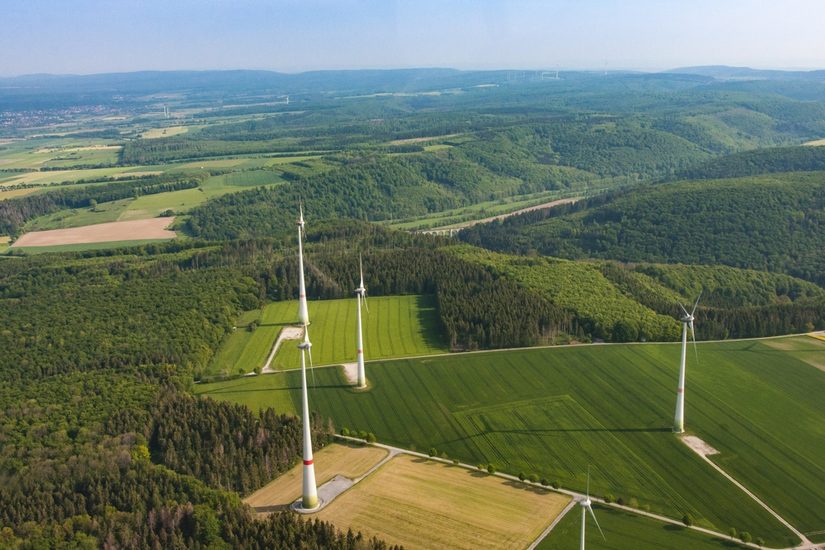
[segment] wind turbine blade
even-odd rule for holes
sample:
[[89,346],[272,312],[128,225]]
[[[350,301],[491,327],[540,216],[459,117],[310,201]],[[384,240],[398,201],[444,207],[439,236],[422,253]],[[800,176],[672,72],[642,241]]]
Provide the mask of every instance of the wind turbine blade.
[[698,366],[698,351],[696,343],[694,327],[692,320],[690,323],[691,335],[697,364]]
[[689,315],[687,311],[683,305],[679,302],[678,303],[679,306],[683,312],[685,316],[687,316]]
[[606,538],[598,522],[591,506],[588,505],[587,507],[604,541],[605,540],[606,542]]
[[363,299],[364,305],[367,313],[369,314],[369,310],[367,302],[366,294],[364,294]]
[[691,314],[692,316],[695,312],[698,306],[698,304],[702,295],[703,291],[704,290],[702,290],[697,298],[695,303],[691,312]]
[[590,472],[590,465],[588,465],[587,473],[586,492],[587,497],[589,500],[589,492]]
[[310,361],[310,370],[312,374],[312,381],[313,389],[317,388],[317,384],[315,376],[315,372],[313,366],[311,352],[308,348],[309,357]]
[[360,286],[363,287],[364,285],[363,271],[362,258],[361,254],[359,252],[359,264],[360,282]]

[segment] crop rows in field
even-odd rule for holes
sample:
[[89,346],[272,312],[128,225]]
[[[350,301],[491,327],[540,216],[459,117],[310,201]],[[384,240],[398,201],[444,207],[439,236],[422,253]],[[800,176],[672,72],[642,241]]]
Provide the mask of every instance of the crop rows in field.
[[[674,405],[679,345],[628,345],[516,351],[394,361],[368,366],[372,391],[358,394],[345,386],[337,369],[320,369],[311,395],[312,407],[335,420],[337,425],[374,432],[381,440],[404,447],[428,450],[431,446],[470,463],[492,463],[506,471],[538,474],[572,489],[584,490],[587,463],[594,465],[593,492],[637,499],[640,505],[676,518],[689,511],[703,525],[725,532],[731,527],[748,530],[774,544],[786,545],[794,542],[789,534],[741,492],[701,462],[670,430]],[[825,350],[817,339],[796,339],[699,344],[700,362],[688,364],[687,428],[721,451],[714,459],[807,534],[824,529],[820,510],[825,509],[825,470],[819,457],[825,455],[823,430],[825,375],[805,362],[810,355]],[[775,342],[797,342],[790,351],[774,349]],[[285,387],[298,388],[297,380],[287,379]]]
[[[437,319],[433,296],[394,296],[369,298],[369,312],[363,310],[363,332],[367,360],[447,352],[437,333]],[[265,363],[282,327],[297,324],[297,301],[268,303],[263,309],[245,313],[234,332],[223,343],[209,369],[209,374],[251,372]],[[317,365],[351,362],[355,360],[356,337],[356,305],[354,299],[309,301],[313,363]],[[300,368],[300,357],[296,341],[284,340],[281,345],[270,367],[277,370]],[[249,332],[245,327],[254,322],[258,327]]]
[[[433,296],[394,296],[368,298],[369,312],[362,310],[362,326],[366,360],[442,353],[447,351],[437,332],[437,316]],[[314,365],[321,365],[350,362],[356,361],[356,303],[354,299],[310,301],[308,305],[311,323],[309,330]],[[300,355],[295,343],[286,342],[279,350],[271,367],[278,369],[291,369],[300,367]],[[271,305],[273,321],[277,323],[295,322],[297,314],[298,302],[290,301]]]

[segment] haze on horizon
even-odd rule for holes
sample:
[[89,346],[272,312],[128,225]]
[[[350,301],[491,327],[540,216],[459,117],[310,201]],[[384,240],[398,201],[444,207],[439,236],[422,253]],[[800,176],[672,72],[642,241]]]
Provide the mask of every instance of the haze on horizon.
[[436,0],[173,0],[11,0],[4,5],[5,29],[0,35],[0,76],[40,73],[75,74],[145,70],[262,69],[289,72],[325,69],[448,67],[463,69],[523,68],[528,69],[623,69],[656,70],[695,65],[728,65],[791,69],[825,68],[825,34],[821,33],[825,4],[817,0],[742,0],[681,2],[673,0],[549,0],[463,0],[443,2]]

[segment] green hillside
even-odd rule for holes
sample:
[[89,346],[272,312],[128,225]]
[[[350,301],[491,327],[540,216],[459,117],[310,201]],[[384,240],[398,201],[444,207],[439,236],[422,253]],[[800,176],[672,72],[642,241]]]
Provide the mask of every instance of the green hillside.
[[825,257],[820,252],[825,246],[825,172],[812,172],[756,176],[751,178],[679,182],[645,187],[570,209],[568,214],[529,214],[509,219],[505,223],[473,227],[461,232],[461,239],[498,250],[522,252],[536,251],[543,254],[570,258],[608,258],[631,262],[652,262],[718,264],[786,273],[820,283],[825,282]]
[[700,165],[680,172],[679,176],[686,179],[712,179],[733,178],[773,173],[810,171],[820,171],[825,170],[825,147],[807,146],[796,147],[781,147],[748,151],[715,158]]

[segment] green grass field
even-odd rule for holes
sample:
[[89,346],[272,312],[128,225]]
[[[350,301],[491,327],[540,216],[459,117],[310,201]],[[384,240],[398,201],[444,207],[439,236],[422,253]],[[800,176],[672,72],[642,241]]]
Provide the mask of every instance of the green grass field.
[[[370,312],[363,315],[363,331],[367,360],[447,352],[446,348],[436,333],[437,318],[433,298],[429,296],[368,297]],[[224,342],[214,358],[207,374],[235,374],[241,371],[251,373],[257,366],[263,366],[283,325],[297,324],[297,301],[269,303],[261,312],[248,312],[238,323],[238,328]],[[354,299],[309,301],[313,362],[318,365],[355,361],[356,319]],[[271,365],[276,370],[300,368],[300,356],[296,341],[287,340],[282,344]],[[243,329],[253,320],[259,325],[253,333]]]
[[[366,361],[389,358],[445,353],[449,350],[437,331],[438,320],[433,296],[368,297],[369,312],[363,311],[363,326],[364,352]],[[311,323],[309,330],[314,365],[324,365],[356,361],[356,303],[354,299],[310,301],[308,305]],[[292,369],[300,367],[300,352],[293,343],[282,346],[275,357],[273,369]],[[282,321],[294,320],[297,312],[297,302],[287,302]]]
[[[635,550],[642,548],[677,550],[720,550],[726,548],[744,548],[730,540],[710,536],[678,526],[661,522],[631,513],[606,507],[594,506],[594,511],[606,538],[601,537],[589,514],[586,529],[586,547],[590,550]],[[580,540],[581,509],[576,505],[538,546],[538,550],[569,549],[577,548]]]
[[[354,392],[344,384],[339,369],[318,369],[311,407],[334,419],[337,426],[374,432],[382,441],[411,449],[436,448],[469,463],[493,463],[506,472],[536,473],[571,489],[583,490],[587,463],[594,467],[593,494],[637,499],[641,505],[677,519],[690,511],[701,525],[724,532],[733,527],[762,537],[771,545],[786,546],[797,542],[778,522],[702,461],[671,433],[679,347],[673,344],[577,347],[485,353],[393,361],[368,365],[371,392]],[[825,529],[825,426],[824,373],[808,364],[822,359],[825,343],[809,337],[699,344],[700,363],[688,365],[687,428],[722,452],[713,459],[816,541],[823,537],[812,534]],[[232,394],[220,385],[205,389],[214,396],[249,403],[253,394],[256,406],[286,402],[284,392],[297,399],[298,373],[289,373],[281,383],[267,382],[267,389],[235,386]]]
[[[261,310],[246,311],[236,323],[237,328],[224,341],[213,359],[207,372],[207,375],[248,373],[254,371],[256,367],[263,366],[283,326],[290,323],[291,319],[289,315],[290,308],[286,307],[287,302],[276,302],[267,305]],[[259,326],[253,331],[248,331],[246,327],[253,322]]]
[[[254,411],[267,407],[271,407],[283,413],[296,415],[300,409],[300,404],[294,401],[294,393],[300,391],[300,378],[292,376],[292,371],[288,377],[280,374],[244,377],[218,382],[195,384],[194,389],[195,394],[209,397],[217,400],[228,401],[245,405]],[[317,384],[317,377],[309,374],[309,382],[314,389]],[[324,368],[313,372],[332,369]]]

